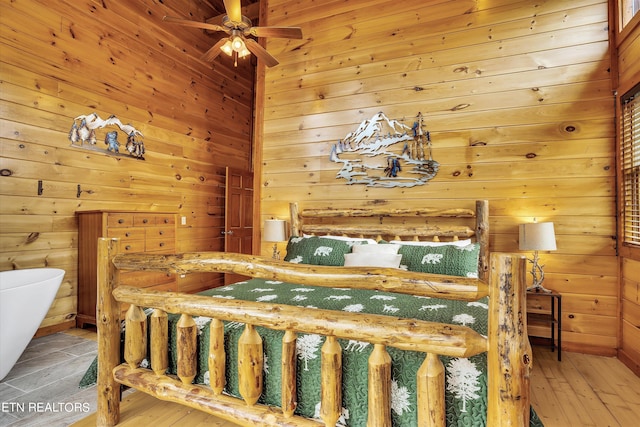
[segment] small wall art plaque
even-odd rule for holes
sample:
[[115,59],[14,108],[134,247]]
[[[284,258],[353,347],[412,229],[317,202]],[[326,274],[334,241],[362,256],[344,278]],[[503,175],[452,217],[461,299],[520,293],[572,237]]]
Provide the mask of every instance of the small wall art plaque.
[[432,159],[432,151],[430,133],[424,129],[422,113],[418,114],[412,128],[399,121],[390,119],[381,112],[376,114],[370,119],[364,120],[355,131],[349,133],[331,148],[330,160],[337,163],[342,163],[342,167],[337,174],[336,179],[345,179],[347,184],[362,184],[374,187],[412,187],[425,184],[437,174],[439,163]]
[[[143,137],[142,133],[130,124],[123,124],[114,114],[106,119],[102,119],[96,112],[86,115],[82,115],[75,118],[69,133],[69,139],[73,146],[98,151],[102,151],[111,155],[133,157],[137,159],[144,160],[145,147],[142,139]],[[98,130],[109,126],[115,129],[104,133],[104,135],[98,135]],[[119,135],[118,128],[122,133],[124,135]]]

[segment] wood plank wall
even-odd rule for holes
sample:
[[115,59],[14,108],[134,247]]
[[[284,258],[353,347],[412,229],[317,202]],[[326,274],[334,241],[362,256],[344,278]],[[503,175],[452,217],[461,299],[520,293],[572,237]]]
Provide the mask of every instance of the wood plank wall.
[[[546,2],[527,0],[415,0],[399,2],[394,0],[324,0],[321,8],[315,0],[268,0],[267,24],[302,26],[303,41],[269,39],[266,47],[281,61],[279,66],[266,70],[261,185],[261,218],[286,218],[288,201],[300,201],[302,205],[361,206],[381,204],[406,207],[447,205],[455,201],[470,207],[476,198],[491,200],[491,244],[494,251],[518,251],[518,224],[536,220],[555,222],[558,251],[540,254],[546,273],[545,285],[564,295],[563,345],[566,349],[614,355],[618,344],[619,279],[616,246],[615,128],[608,7],[606,0],[561,0]],[[350,185],[336,178],[337,165],[329,161],[330,146],[380,110],[392,119],[406,119],[410,125],[420,111],[433,138],[433,156],[441,165],[436,177],[422,187],[389,189]]]
[[[640,376],[640,248],[622,244],[620,250],[621,276],[621,332],[619,358],[633,370],[636,374]],[[618,62],[618,72],[619,76],[617,90],[619,97],[623,96],[636,85],[640,83],[640,24],[640,13],[637,13],[630,23],[616,33],[616,42]]]
[[[151,0],[122,1],[110,0],[16,0],[0,2],[0,164],[0,270],[50,266],[66,269],[65,280],[39,332],[43,333],[73,325],[76,311],[77,273],[77,229],[76,210],[101,209],[172,211],[186,218],[186,225],[178,225],[178,251],[223,250],[224,192],[224,166],[250,169],[254,72],[255,66],[250,59],[234,67],[230,57],[220,58],[212,65],[198,59],[217,39],[199,30],[162,23],[164,14],[203,21],[217,14],[206,2],[185,0],[162,2]],[[146,152],[144,161],[72,147],[67,136],[75,116],[97,112],[104,120],[112,114],[142,131]],[[219,277],[195,275],[179,280],[180,290],[196,291]],[[38,181],[42,181],[42,195],[37,195]],[[103,134],[97,145],[104,149]]]

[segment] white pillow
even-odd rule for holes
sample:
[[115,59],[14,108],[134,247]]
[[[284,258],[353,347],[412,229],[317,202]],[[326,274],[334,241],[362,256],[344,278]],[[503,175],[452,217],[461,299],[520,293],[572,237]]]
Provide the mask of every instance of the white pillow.
[[352,248],[352,253],[365,253],[374,255],[383,254],[397,254],[400,247],[400,245],[390,244],[376,244],[374,245],[370,244],[365,245],[354,245]]
[[450,241],[446,242],[424,241],[408,241],[394,240],[390,242],[391,244],[402,245],[425,246],[435,247],[442,246],[467,246],[472,243],[470,238],[464,240]]
[[350,253],[344,255],[345,259],[345,266],[372,267],[383,267],[398,268],[402,258],[402,254],[385,253],[387,254],[377,254],[375,257],[368,253]]
[[346,236],[326,235],[309,235],[305,234],[302,236],[306,238],[311,237],[315,237],[324,238],[343,241],[350,242],[365,242],[371,245],[377,244],[377,241],[373,239],[363,238],[354,238]]

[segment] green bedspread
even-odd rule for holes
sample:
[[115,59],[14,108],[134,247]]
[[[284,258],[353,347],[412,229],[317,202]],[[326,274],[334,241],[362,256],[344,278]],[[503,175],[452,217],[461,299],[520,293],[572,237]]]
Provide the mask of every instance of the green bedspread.
[[[391,323],[397,316],[448,323],[466,325],[487,336],[487,298],[470,303],[372,291],[314,287],[257,279],[252,280],[205,291],[201,295],[293,305],[312,309],[317,308],[388,315]],[[447,426],[484,426],[486,422],[486,353],[466,359],[441,357],[446,373]],[[340,340],[343,351],[343,410],[339,425],[352,426],[365,426],[367,410],[367,362],[373,346],[363,342]],[[392,359],[392,413],[394,426],[416,426],[416,372],[425,357],[423,353],[397,350],[389,346],[388,351]],[[320,397],[320,350],[325,339],[319,335],[299,334],[297,341],[298,370],[297,374],[298,400],[297,414],[309,417],[318,417]],[[276,406],[280,405],[281,343],[283,332],[256,328],[264,341],[264,389],[259,402]],[[238,397],[237,354],[236,342],[243,330],[243,324],[227,322],[225,328],[228,373],[226,391]],[[195,383],[208,383],[208,356],[209,318],[195,318],[200,331],[198,376]],[[87,386],[95,383],[97,365],[95,360],[80,384]],[[176,374],[175,352],[170,351],[169,374]],[[174,331],[179,315],[169,315],[170,330]],[[531,426],[543,426],[532,410]],[[175,334],[171,333],[171,348],[175,348]]]

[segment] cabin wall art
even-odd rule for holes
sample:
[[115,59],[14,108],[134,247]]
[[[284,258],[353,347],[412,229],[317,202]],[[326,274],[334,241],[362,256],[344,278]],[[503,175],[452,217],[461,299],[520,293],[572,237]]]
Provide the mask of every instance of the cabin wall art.
[[332,146],[330,160],[343,165],[336,177],[345,179],[348,184],[362,184],[374,187],[412,187],[422,185],[437,175],[439,163],[432,158],[432,149],[430,133],[424,129],[423,116],[419,112],[411,128],[399,120],[390,119],[381,111],[369,119],[364,120],[355,131],[349,133],[341,140]]
[[[143,136],[142,133],[130,124],[124,124],[113,114],[105,120],[101,118],[96,112],[86,115],[81,115],[75,118],[71,127],[69,134],[69,139],[74,147],[75,146],[96,151],[103,151],[109,154],[119,156],[131,156],[140,160],[144,160],[145,147],[142,140]],[[124,134],[121,140],[117,139],[119,135],[118,130],[105,131],[104,135],[98,135],[97,130],[102,129],[109,126],[118,129]],[[123,148],[120,141],[125,141]],[[97,141],[103,141],[104,145],[101,144]]]

